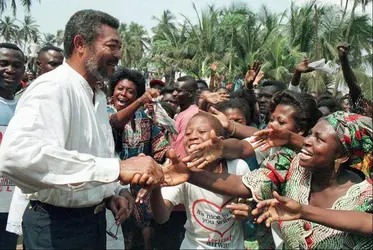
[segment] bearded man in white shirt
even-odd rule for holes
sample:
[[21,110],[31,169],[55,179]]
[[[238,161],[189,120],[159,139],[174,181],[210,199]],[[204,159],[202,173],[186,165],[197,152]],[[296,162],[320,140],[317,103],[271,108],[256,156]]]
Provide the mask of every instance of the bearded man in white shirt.
[[140,156],[121,161],[115,158],[113,137],[106,112],[106,95],[96,88],[96,81],[102,81],[111,76],[120,57],[121,42],[117,30],[119,26],[118,20],[103,12],[91,10],[84,10],[76,13],[71,17],[65,28],[64,47],[66,62],[56,69],[41,76],[30,85],[19,102],[14,116],[9,124],[0,148],[0,171],[25,193],[30,201],[23,216],[24,245],[26,249],[50,248],[75,249],[85,248],[106,249],[106,231],[105,205],[116,214],[116,222],[118,226],[128,215],[128,201],[123,197],[115,195],[115,190],[120,190],[118,180],[125,184],[132,182],[138,184],[148,181],[155,185],[163,182],[163,173],[161,167],[150,157]]

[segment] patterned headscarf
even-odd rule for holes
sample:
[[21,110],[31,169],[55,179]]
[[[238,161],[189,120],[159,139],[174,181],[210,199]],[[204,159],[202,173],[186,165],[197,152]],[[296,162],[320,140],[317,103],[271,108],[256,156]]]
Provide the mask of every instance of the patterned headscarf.
[[371,118],[357,114],[342,112],[344,111],[339,111],[326,116],[325,120],[333,126],[344,148],[345,152],[349,155],[350,159],[350,167],[355,168],[361,171],[370,179],[370,175],[372,166],[372,156],[373,144],[372,140],[373,133],[372,126],[372,122]]

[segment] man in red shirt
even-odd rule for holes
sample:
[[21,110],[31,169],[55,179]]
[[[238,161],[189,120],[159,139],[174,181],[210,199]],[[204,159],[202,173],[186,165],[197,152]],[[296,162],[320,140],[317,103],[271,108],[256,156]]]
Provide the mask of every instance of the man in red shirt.
[[177,81],[175,85],[175,89],[173,93],[174,99],[180,107],[180,113],[177,115],[175,124],[178,134],[176,138],[172,144],[172,148],[174,149],[176,153],[179,157],[184,158],[186,154],[183,144],[183,140],[185,133],[186,126],[190,119],[197,113],[199,109],[197,105],[196,106],[197,100],[197,83],[195,79],[190,76],[184,76],[177,79]]

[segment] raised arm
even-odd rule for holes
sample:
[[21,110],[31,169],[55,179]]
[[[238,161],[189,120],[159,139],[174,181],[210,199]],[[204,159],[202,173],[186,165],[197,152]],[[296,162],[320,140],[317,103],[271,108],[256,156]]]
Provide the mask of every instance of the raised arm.
[[119,129],[123,129],[124,126],[131,120],[133,116],[140,106],[152,102],[152,99],[158,97],[159,95],[159,91],[155,89],[148,89],[142,96],[125,108],[110,116],[110,123],[114,128]]
[[212,89],[213,92],[215,89],[215,76],[218,66],[218,64],[214,63],[213,64],[212,63],[210,67],[211,71],[210,78],[209,88]]
[[298,91],[298,92],[300,91],[299,86],[300,81],[302,72],[303,73],[306,73],[314,71],[314,69],[308,66],[309,61],[308,60],[307,58],[304,58],[299,65],[296,66],[295,71],[292,78],[289,88],[291,90]]
[[339,58],[344,78],[349,88],[349,93],[353,103],[357,103],[356,102],[358,98],[361,93],[361,89],[357,82],[356,76],[355,75],[350,65],[349,64],[348,55],[349,49],[349,45],[346,43],[337,47],[339,55]]

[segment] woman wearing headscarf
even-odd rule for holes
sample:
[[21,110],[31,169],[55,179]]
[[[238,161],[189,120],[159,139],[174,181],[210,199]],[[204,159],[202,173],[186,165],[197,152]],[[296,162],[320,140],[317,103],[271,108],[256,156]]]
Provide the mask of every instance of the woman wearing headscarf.
[[[262,189],[262,183],[269,177],[249,174],[242,176],[207,173],[202,171],[194,172],[186,172],[185,168],[175,169],[176,173],[181,173],[185,176],[173,174],[173,184],[179,183],[185,178],[191,183],[215,192],[225,194],[228,187],[233,185],[236,190],[232,196],[247,197],[252,197],[258,202],[273,198],[273,192],[277,191],[282,195],[286,196],[300,203],[323,209],[366,212],[373,213],[373,197],[372,182],[369,178],[371,170],[371,158],[373,148],[372,135],[372,122],[370,118],[359,115],[340,112],[336,112],[322,119],[313,127],[309,136],[301,141],[301,149],[291,162],[290,167],[284,177],[278,175],[277,179],[283,180],[281,184],[274,182]],[[281,221],[278,225],[282,236],[283,246],[290,249],[300,248],[305,249],[371,249],[373,245],[373,239],[369,236],[359,234],[355,232],[340,231],[327,226],[302,219],[288,221]],[[271,145],[280,146],[284,144],[277,143]],[[245,188],[241,187],[240,177]],[[235,216],[240,214],[232,211]],[[199,181],[204,177],[204,182]]]
[[[349,154],[351,158],[351,167],[359,170],[367,177],[372,178],[372,139],[373,135],[372,126],[372,121],[370,117],[339,111],[328,116],[324,119],[330,124],[331,124],[336,132],[345,152]],[[262,130],[254,134],[256,136],[251,142],[257,141],[262,142],[257,145],[262,145],[262,151],[272,147],[278,147],[283,145],[287,145],[294,149],[302,149],[305,139],[305,138],[290,131],[281,131],[274,128]]]
[[[358,233],[369,233],[363,225],[364,229],[357,228],[356,222],[370,216],[354,212],[373,213],[373,197],[372,182],[369,177],[371,170],[371,159],[373,147],[372,136],[372,122],[370,118],[360,115],[342,112],[336,112],[319,121],[312,130],[311,134],[305,139],[302,149],[292,162],[289,172],[286,177],[287,181],[280,193],[288,198],[282,197],[275,193],[273,194],[278,201],[266,201],[258,204],[258,209],[253,211],[256,215],[265,208],[269,208],[258,221],[266,219],[270,222],[280,220],[279,226],[282,234],[285,248],[330,249],[371,249],[373,245],[373,240],[371,236],[363,235]],[[346,221],[341,221],[347,215],[339,213],[340,221],[330,218],[331,214],[324,210],[342,210],[356,216],[356,221],[350,222],[352,227],[346,227]],[[256,191],[252,179],[243,177],[243,179],[247,187],[262,198],[258,201],[271,198],[273,190],[268,190],[268,195]],[[312,213],[307,215],[299,216],[299,205],[302,211]],[[289,207],[288,203],[293,200],[297,202]],[[316,210],[319,215],[313,214]]]

